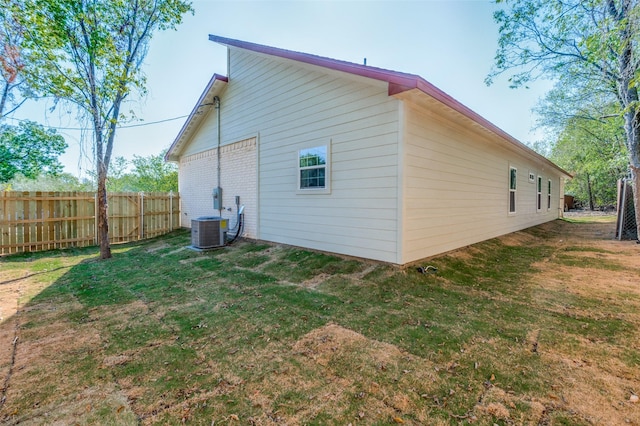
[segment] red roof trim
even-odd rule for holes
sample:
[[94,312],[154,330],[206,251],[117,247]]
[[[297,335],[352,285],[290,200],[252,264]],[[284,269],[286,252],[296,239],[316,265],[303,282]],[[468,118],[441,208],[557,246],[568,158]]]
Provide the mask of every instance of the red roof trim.
[[370,78],[408,87],[415,88],[418,80],[422,77],[415,75],[358,64],[305,53],[272,47],[213,35],[209,35],[209,40],[223,45],[235,47],[305,63]]
[[416,75],[362,65],[339,60],[257,44],[213,35],[209,35],[210,40],[227,46],[231,46],[265,54],[293,60],[374,79],[389,83],[388,95],[394,95],[416,88],[455,110],[504,137],[511,140],[516,140],[479,115],[421,77]]
[[559,167],[495,125],[421,77],[417,75],[405,73],[348,62],[310,54],[272,47],[213,35],[209,35],[209,40],[226,46],[230,46],[305,63],[386,82],[388,83],[388,92],[390,96],[414,89],[417,89],[430,96],[463,115],[490,131],[512,143],[518,147],[542,159],[567,175],[572,176]]
[[221,75],[217,74],[214,73],[213,77],[212,78],[213,82],[218,81],[222,81],[226,83],[228,83],[228,77],[226,76]]

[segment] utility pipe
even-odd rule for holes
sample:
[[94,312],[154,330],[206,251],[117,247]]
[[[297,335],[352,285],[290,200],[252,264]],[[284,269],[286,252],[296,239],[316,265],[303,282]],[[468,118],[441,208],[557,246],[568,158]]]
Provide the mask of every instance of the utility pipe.
[[[221,145],[221,132],[220,107],[221,105],[219,96],[215,96],[213,100],[215,107],[217,115],[217,187],[221,188],[221,151],[220,153]],[[220,198],[219,203],[219,216],[222,217],[222,196],[221,191],[219,188],[219,194]]]

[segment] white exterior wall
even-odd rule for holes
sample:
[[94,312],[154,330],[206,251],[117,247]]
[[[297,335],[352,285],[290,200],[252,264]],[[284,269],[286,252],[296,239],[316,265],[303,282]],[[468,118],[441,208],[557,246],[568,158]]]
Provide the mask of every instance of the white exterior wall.
[[[245,206],[244,215],[245,221],[243,235],[250,238],[257,238],[257,167],[256,138],[251,138],[221,147],[221,180],[220,185],[223,189],[223,209],[222,216],[230,219],[230,226],[236,226],[236,216],[235,195],[240,196],[241,205]],[[191,227],[191,220],[203,216],[218,216],[219,211],[213,209],[212,191],[217,185],[217,149],[213,148],[195,154],[185,155],[180,158],[179,171],[179,190],[181,197],[181,225],[185,227]],[[228,212],[227,208],[233,209]]]
[[[229,84],[221,96],[221,127],[223,143],[245,137],[249,134],[259,134],[258,177],[259,213],[257,238],[270,241],[397,263],[398,127],[398,100],[387,96],[387,85],[350,75],[232,48],[230,52]],[[331,192],[327,194],[301,194],[298,190],[297,152],[301,148],[327,144],[331,150],[330,175]],[[211,133],[216,128],[203,123],[202,128]]]
[[[446,117],[426,104],[418,106],[407,103],[404,108],[405,114],[404,175],[403,186],[403,247],[402,264],[410,262],[549,221],[558,218],[561,213],[560,195],[562,178],[558,171],[545,164],[518,152],[503,143],[496,142],[496,137],[476,126],[470,126],[468,121],[464,124],[453,120],[454,114]],[[516,214],[509,214],[509,172],[511,165],[517,169]],[[529,171],[543,178],[542,208],[539,212],[536,207],[536,180],[532,184],[528,180]],[[547,209],[547,182],[550,178],[552,182],[551,208]]]

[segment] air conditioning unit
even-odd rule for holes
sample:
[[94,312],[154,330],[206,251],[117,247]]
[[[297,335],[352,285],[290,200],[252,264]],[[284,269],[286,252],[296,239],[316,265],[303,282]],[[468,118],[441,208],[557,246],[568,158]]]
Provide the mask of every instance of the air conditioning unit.
[[228,228],[228,220],[220,217],[200,217],[191,221],[191,242],[192,246],[198,249],[205,249],[224,246],[226,241],[226,235]]

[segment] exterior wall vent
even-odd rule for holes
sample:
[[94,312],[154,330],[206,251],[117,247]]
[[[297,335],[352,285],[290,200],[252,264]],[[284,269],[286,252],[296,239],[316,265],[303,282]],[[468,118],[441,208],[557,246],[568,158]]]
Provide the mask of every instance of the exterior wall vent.
[[200,217],[191,221],[191,243],[194,248],[201,249],[205,249],[224,246],[226,241],[226,236],[228,228],[228,220],[220,217]]

